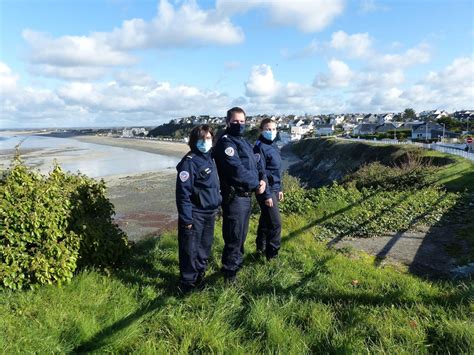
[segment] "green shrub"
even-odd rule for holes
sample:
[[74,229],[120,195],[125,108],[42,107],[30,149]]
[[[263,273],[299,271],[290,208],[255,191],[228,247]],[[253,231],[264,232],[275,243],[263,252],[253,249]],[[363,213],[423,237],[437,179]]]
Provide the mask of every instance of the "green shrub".
[[374,162],[363,166],[352,174],[345,178],[344,182],[354,182],[357,188],[382,188],[387,190],[416,189],[422,188],[433,183],[433,177],[436,169],[429,160],[417,155],[408,153],[404,158],[400,164],[393,166],[384,165],[378,162]]
[[63,172],[57,165],[46,177],[28,168],[17,159],[0,183],[0,283],[9,288],[16,289],[42,284],[62,283],[70,280],[78,266],[90,265],[105,267],[117,263],[127,249],[127,240],[125,235],[112,220],[114,212],[112,205],[105,196],[105,185],[103,181],[98,182],[83,175],[75,175]]
[[282,185],[284,193],[284,200],[280,204],[280,211],[285,214],[299,214],[307,212],[313,205],[313,202],[308,198],[307,194],[307,190],[301,186],[299,179],[290,175],[285,171],[282,176]]

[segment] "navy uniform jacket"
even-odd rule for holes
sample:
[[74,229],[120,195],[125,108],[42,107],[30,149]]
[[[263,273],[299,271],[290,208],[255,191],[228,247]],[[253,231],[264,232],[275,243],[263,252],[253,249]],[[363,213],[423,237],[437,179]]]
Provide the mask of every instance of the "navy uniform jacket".
[[[267,182],[264,170],[260,162],[258,161],[251,145],[246,139],[240,136],[233,136],[227,133],[219,138],[213,151],[218,171],[221,184],[221,189],[223,193],[228,193],[231,186],[238,192],[249,192],[256,191],[259,185],[260,180]],[[264,193],[266,198],[271,198],[267,191]]]
[[195,211],[203,213],[214,213],[218,208],[222,201],[220,190],[218,175],[215,163],[210,152],[206,153],[196,152],[191,151],[185,155],[176,168],[178,172],[176,183],[176,202],[179,215],[179,223],[183,225],[193,224],[192,212]]
[[260,136],[256,143],[254,147],[254,153],[260,155],[260,159],[263,167],[264,168],[269,185],[270,191],[274,192],[278,192],[282,191],[281,182],[281,168],[282,162],[280,153],[278,149],[274,143]]

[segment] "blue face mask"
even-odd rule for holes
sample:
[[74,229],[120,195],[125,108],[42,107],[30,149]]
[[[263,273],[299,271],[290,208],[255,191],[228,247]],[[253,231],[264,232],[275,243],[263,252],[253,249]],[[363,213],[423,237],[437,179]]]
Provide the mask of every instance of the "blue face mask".
[[196,144],[196,147],[199,151],[203,153],[207,153],[212,147],[212,139],[208,139],[204,140],[203,139],[199,139]]
[[228,128],[228,133],[232,135],[233,136],[242,136],[245,131],[245,124],[235,123],[231,123]]
[[270,141],[272,141],[276,138],[277,134],[277,131],[270,131],[266,130],[262,132],[262,136],[266,139]]

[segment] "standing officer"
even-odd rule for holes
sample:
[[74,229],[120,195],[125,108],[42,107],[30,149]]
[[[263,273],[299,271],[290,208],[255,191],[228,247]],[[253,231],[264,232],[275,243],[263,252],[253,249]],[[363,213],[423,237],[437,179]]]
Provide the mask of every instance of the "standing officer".
[[268,183],[267,188],[271,194],[270,198],[264,199],[263,195],[257,196],[261,211],[257,233],[256,246],[257,244],[257,252],[266,255],[267,261],[276,257],[280,248],[281,240],[281,220],[279,210],[278,202],[283,200],[283,194],[281,186],[281,158],[280,153],[274,142],[277,135],[276,123],[271,118],[265,118],[260,124],[260,135],[254,147],[254,152],[259,155],[262,166],[265,171]]
[[234,107],[227,112],[225,133],[220,137],[214,149],[214,153],[219,175],[223,200],[222,208],[223,216],[223,225],[222,230],[225,243],[222,258],[222,270],[226,281],[234,283],[238,270],[242,267],[245,240],[247,235],[252,204],[251,199],[252,191],[259,195],[266,193],[265,173],[257,161],[250,143],[242,136],[245,130],[245,122],[246,118],[244,110],[238,107]]
[[215,217],[222,200],[216,166],[211,154],[213,134],[211,127],[207,125],[202,125],[194,128],[190,133],[189,144],[191,151],[186,154],[177,166],[178,173],[176,183],[176,202],[179,215],[178,226],[179,259],[180,275],[180,289],[184,292],[191,291],[202,282],[207,266],[207,262],[210,255],[214,234]]

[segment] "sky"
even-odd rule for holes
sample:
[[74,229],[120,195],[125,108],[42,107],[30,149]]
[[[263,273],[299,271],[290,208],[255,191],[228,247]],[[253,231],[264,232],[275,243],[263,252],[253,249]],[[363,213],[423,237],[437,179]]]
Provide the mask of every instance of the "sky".
[[474,108],[474,0],[285,0],[221,0],[209,1],[179,0],[0,0],[0,128],[143,126],[159,125],[172,119],[192,115],[224,116],[229,107],[240,106],[250,115],[256,115],[400,112],[409,107],[418,111],[436,109],[452,111]]

